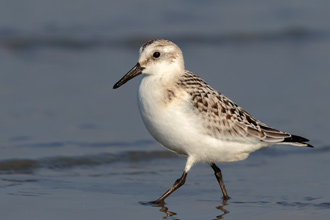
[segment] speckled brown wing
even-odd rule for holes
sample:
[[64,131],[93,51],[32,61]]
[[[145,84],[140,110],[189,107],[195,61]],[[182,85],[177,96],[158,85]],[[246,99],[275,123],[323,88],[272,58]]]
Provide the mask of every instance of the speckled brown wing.
[[196,114],[199,114],[202,120],[203,126],[205,127],[208,134],[218,139],[229,141],[248,142],[246,141],[257,142],[268,142],[271,144],[282,142],[286,139],[291,137],[291,135],[287,133],[274,129],[259,121],[253,117],[229,99],[212,88],[198,76],[188,71],[187,70],[178,83],[178,85],[183,87],[191,95],[191,103],[195,110]]

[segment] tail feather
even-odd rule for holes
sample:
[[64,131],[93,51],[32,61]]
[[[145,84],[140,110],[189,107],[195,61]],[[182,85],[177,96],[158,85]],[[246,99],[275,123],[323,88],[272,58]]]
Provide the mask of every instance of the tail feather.
[[309,140],[303,137],[295,135],[290,135],[292,136],[286,138],[281,142],[284,144],[290,144],[300,146],[304,146],[313,148],[315,147],[307,143],[305,143],[309,141]]

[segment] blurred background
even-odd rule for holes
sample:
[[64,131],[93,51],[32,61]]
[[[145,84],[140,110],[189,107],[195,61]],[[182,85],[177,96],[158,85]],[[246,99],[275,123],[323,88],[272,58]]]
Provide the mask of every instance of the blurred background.
[[[330,41],[330,2],[325,0],[273,1],[170,1],[42,0],[5,0],[0,3],[0,186],[2,196],[0,203],[3,215],[6,219],[31,218],[56,219],[60,216],[69,219],[102,218],[111,215],[120,219],[170,218],[168,213],[141,205],[137,202],[155,199],[164,192],[183,171],[185,160],[177,157],[160,147],[147,132],[140,117],[136,103],[136,93],[140,78],[136,78],[117,90],[113,90],[112,86],[137,63],[139,47],[147,41],[156,38],[163,38],[173,41],[183,50],[186,68],[199,75],[214,88],[231,99],[261,121],[276,128],[306,137],[318,148],[313,150],[289,147],[273,147],[255,154],[243,162],[222,165],[229,192],[237,193],[233,197],[242,199],[226,206],[229,212],[226,216],[216,206],[219,190],[216,186],[208,187],[209,182],[215,183],[213,175],[207,166],[196,166],[186,189],[176,194],[172,201],[176,218],[192,218],[203,219],[249,217],[254,219],[286,217],[294,218],[298,216],[296,210],[305,210],[304,217],[309,218],[312,209],[315,219],[324,217],[330,203],[324,193],[329,195],[329,175],[324,176],[324,167],[329,167],[329,147]],[[255,198],[258,204],[246,210],[238,206],[248,198]],[[297,188],[293,183],[304,182],[306,173],[313,173],[313,177]],[[297,190],[297,195],[287,192],[285,198],[277,196],[284,190]],[[264,171],[266,183],[248,176],[260,176]],[[277,183],[278,191],[274,191],[274,178],[284,180]],[[266,178],[273,167],[275,176]],[[187,197],[191,203],[180,207]],[[291,167],[286,176],[283,172],[287,167]],[[241,189],[242,180],[249,182]],[[260,214],[271,211],[275,215]],[[119,211],[124,206],[129,212]]]

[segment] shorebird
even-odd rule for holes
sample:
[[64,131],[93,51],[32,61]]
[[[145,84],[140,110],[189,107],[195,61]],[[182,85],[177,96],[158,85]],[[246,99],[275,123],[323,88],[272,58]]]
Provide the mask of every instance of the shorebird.
[[185,69],[182,51],[177,45],[170,41],[162,39],[147,41],[139,50],[140,56],[137,64],[114,85],[114,89],[118,88],[134,77],[143,74],[138,91],[138,105],[144,124],[152,136],[164,147],[180,155],[187,157],[187,161],[182,176],[176,180],[172,187],[152,203],[163,203],[168,196],[185,183],[188,172],[194,164],[200,162],[209,164],[212,168],[222,191],[224,201],[229,199],[223,180],[221,171],[215,162],[232,162],[246,159],[250,153],[269,146],[283,144],[310,147],[314,147],[307,143],[308,139],[272,128],[256,119],[228,98],[215,90],[197,75]]

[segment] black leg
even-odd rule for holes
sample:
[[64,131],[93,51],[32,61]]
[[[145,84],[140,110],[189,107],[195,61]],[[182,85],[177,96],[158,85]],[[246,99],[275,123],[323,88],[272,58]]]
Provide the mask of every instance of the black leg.
[[229,197],[226,190],[222,177],[222,174],[220,168],[215,165],[214,163],[210,163],[210,165],[213,169],[215,173],[216,179],[217,179],[223,194],[223,200],[228,200],[229,198]]
[[151,202],[154,203],[158,204],[160,203],[164,203],[164,200],[172,193],[176,190],[183,185],[184,185],[186,178],[187,174],[188,173],[184,171],[181,177],[175,181],[175,182],[172,187],[159,198],[155,201]]

